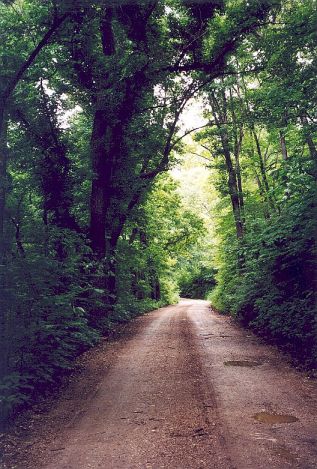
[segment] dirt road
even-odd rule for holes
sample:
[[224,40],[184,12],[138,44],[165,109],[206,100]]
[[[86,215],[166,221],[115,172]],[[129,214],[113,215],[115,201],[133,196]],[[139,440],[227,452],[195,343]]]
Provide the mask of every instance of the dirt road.
[[[161,468],[197,469],[202,468],[250,469],[285,468],[317,468],[317,383],[291,368],[273,347],[267,346],[232,323],[230,319],[211,312],[207,302],[189,300],[153,312],[138,319],[138,332],[126,341],[117,345],[111,366],[105,371],[100,370],[96,392],[82,399],[77,396],[79,413],[71,417],[65,407],[65,418],[45,442],[39,437],[37,442],[32,443],[32,452],[41,451],[41,460],[35,467],[49,469],[75,469],[102,468],[106,469]],[[51,414],[64,410],[62,401],[59,409],[52,409]]]

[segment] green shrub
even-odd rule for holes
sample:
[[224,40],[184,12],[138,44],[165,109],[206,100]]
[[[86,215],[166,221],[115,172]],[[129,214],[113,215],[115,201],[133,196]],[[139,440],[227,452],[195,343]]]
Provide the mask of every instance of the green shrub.
[[223,262],[217,277],[217,285],[211,296],[212,303],[222,311],[229,312],[258,333],[283,345],[299,360],[312,367],[317,366],[317,235],[317,212],[314,194],[306,194],[305,200],[299,199],[289,200],[280,215],[271,216],[270,223],[263,223],[255,228],[250,221],[247,235],[244,242],[245,265],[239,272],[237,257],[237,248],[232,250],[232,240],[229,235],[224,241]]

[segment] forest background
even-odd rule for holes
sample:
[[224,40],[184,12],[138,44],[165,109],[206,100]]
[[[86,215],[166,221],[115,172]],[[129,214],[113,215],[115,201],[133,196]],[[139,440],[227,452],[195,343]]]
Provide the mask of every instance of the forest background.
[[115,330],[116,326],[143,312],[177,301],[179,296],[209,298],[216,309],[230,314],[270,341],[283,345],[296,361],[311,369],[317,366],[316,293],[317,289],[316,242],[317,225],[316,202],[317,157],[316,138],[317,5],[315,0],[215,0],[73,1],[1,0],[0,5],[0,183],[0,334],[1,346],[0,363],[1,421],[60,381],[71,368],[75,357]]

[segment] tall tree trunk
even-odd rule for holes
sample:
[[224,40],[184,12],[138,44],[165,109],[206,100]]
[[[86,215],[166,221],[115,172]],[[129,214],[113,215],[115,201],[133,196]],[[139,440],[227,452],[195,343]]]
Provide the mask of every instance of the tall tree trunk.
[[283,160],[286,161],[288,160],[288,155],[286,141],[284,133],[281,131],[279,132],[280,138],[280,143],[281,147],[282,155]]
[[267,195],[265,190],[263,187],[263,182],[262,182],[256,169],[257,168],[253,168],[253,169],[258,187],[260,196],[261,196],[262,201],[263,205],[263,210],[264,218],[266,219],[270,219],[270,213],[268,209],[267,199]]
[[120,157],[120,151],[122,147],[122,141],[124,137],[123,122],[121,121],[112,127],[108,121],[109,110],[97,110],[95,113],[93,129],[91,140],[91,155],[93,174],[90,205],[90,236],[92,248],[95,258],[103,263],[103,278],[98,280],[98,286],[105,290],[104,301],[107,305],[113,305],[116,300],[116,250],[117,242],[123,227],[118,232],[118,220],[121,215],[118,204],[116,204],[114,184],[116,179],[117,162]]
[[[235,221],[236,231],[237,236],[238,240],[242,240],[244,236],[244,226],[242,210],[240,204],[239,191],[236,171],[235,171],[231,157],[228,136],[226,130],[221,129],[221,138],[223,150],[228,176],[228,186],[232,207]],[[241,194],[242,192],[242,184],[241,186]]]
[[109,149],[109,137],[111,130],[108,121],[108,114],[106,110],[96,110],[94,118],[93,129],[91,139],[91,158],[93,175],[92,180],[90,204],[90,236],[92,249],[95,255],[99,259],[104,258],[106,253],[106,208],[107,210],[106,200],[107,188],[108,190],[111,176],[110,157],[107,153]]
[[7,133],[8,125],[7,116],[4,107],[0,104],[0,265],[3,264],[6,257],[5,234],[5,211],[6,203],[7,181]]
[[31,121],[29,117],[19,108],[13,109],[11,113],[12,117],[20,123],[27,133],[29,137],[34,144],[42,154],[42,159],[39,164],[41,181],[41,187],[44,201],[43,208],[46,217],[45,224],[50,223],[59,227],[68,229],[79,232],[80,229],[71,211],[73,203],[72,186],[72,182],[70,176],[70,161],[67,154],[67,149],[61,138],[61,130],[57,127],[57,123],[52,115],[43,89],[42,88],[43,111],[43,115],[39,113],[40,121]]
[[[219,101],[216,97],[215,94],[211,93],[211,105],[214,119],[218,129],[221,141],[223,156],[224,154],[226,167],[228,178],[228,189],[231,201],[235,223],[237,237],[240,242],[243,238],[244,234],[243,205],[240,206],[241,199],[238,193],[241,192],[242,202],[243,203],[242,181],[240,179],[241,191],[239,189],[237,174],[232,161],[230,149],[230,144],[228,132],[226,127],[227,123],[227,107],[225,91],[223,89]],[[238,157],[238,145],[236,145],[236,152]]]
[[261,147],[259,138],[255,130],[254,125],[252,125],[252,135],[253,135],[256,147],[260,169],[261,177],[264,189],[262,188],[263,193],[265,197],[267,203],[274,211],[275,209],[275,204],[270,194],[270,189],[267,176],[266,171],[264,160]]
[[267,177],[266,173],[266,169],[264,163],[263,154],[262,156],[262,151],[258,135],[253,126],[252,131],[252,132],[256,146],[256,147],[258,158],[262,180],[267,194],[269,191],[269,186]]
[[237,183],[238,190],[239,204],[241,215],[241,217],[243,225],[245,225],[244,201],[244,197],[243,190],[241,173],[240,158],[241,146],[242,148],[243,133],[242,129],[240,129],[238,138],[236,140],[235,148],[234,152],[235,162],[235,168]]
[[[237,182],[238,191],[239,203],[241,214],[243,224],[245,224],[244,203],[244,198],[242,184],[241,171],[240,160],[240,156],[244,134],[243,129],[243,125],[237,117],[234,100],[233,92],[232,88],[229,88],[229,104],[231,113],[231,117],[233,122],[234,142],[234,153],[236,178]],[[238,95],[240,95],[240,90],[238,84]],[[226,100],[226,96],[224,94],[224,101]]]
[[104,287],[106,294],[105,300],[108,305],[114,305],[117,299],[117,284],[116,280],[117,270],[117,262],[116,253],[117,241],[113,242],[110,240],[106,240],[106,256],[104,262]]
[[72,184],[69,176],[70,170],[70,162],[66,153],[66,148],[62,145],[58,145],[45,152],[43,162],[41,169],[42,188],[44,199],[44,210],[46,210],[47,216],[51,215],[49,222],[59,227],[79,232],[80,229],[71,211],[73,200],[71,189]]
[[308,147],[311,159],[314,165],[313,174],[314,178],[317,179],[317,149],[312,137],[311,133],[310,133],[308,120],[306,115],[302,115],[301,118],[301,122],[303,126],[304,130],[305,139]]
[[[100,260],[105,258],[106,254],[106,235],[110,236],[106,231],[106,223],[108,202],[111,197],[110,193],[110,186],[112,175],[112,156],[111,152],[112,136],[112,127],[117,116],[115,111],[110,104],[107,108],[107,104],[101,99],[97,97],[104,91],[105,84],[100,77],[96,78],[96,71],[86,59],[89,65],[84,62],[85,66],[80,69],[78,74],[79,78],[82,83],[83,72],[89,75],[88,86],[86,78],[83,85],[92,92],[94,77],[98,85],[98,90],[94,92],[95,102],[96,108],[94,116],[93,127],[90,144],[91,163],[93,172],[91,189],[90,206],[90,236],[92,249],[96,258]],[[113,8],[104,8],[104,13],[100,20],[100,40],[105,57],[110,57],[114,55],[116,50],[115,45],[115,38],[113,28]],[[105,72],[105,80],[109,74]],[[80,46],[77,52],[81,53]],[[97,75],[101,72],[98,70]]]
[[72,195],[72,182],[70,176],[70,161],[67,154],[67,148],[62,139],[62,132],[51,103],[41,79],[40,84],[40,93],[41,103],[40,110],[44,119],[42,123],[43,130],[41,130],[41,122],[34,126],[40,130],[32,132],[31,125],[29,128],[44,154],[44,160],[41,166],[42,186],[44,198],[46,205],[47,213],[52,215],[51,223],[59,227],[76,231],[80,231],[75,219],[71,212],[73,198]]
[[[126,130],[135,112],[139,96],[143,88],[148,85],[143,72],[137,72],[134,76],[126,80],[121,86],[122,97],[115,109],[107,109],[103,107],[95,112],[91,144],[91,156],[93,176],[91,195],[91,207],[90,232],[92,248],[99,259],[107,255],[105,238],[113,238],[113,231],[117,231],[116,220],[120,219],[122,215],[116,202],[118,181],[123,178],[121,172],[129,166],[128,151],[125,145]],[[129,204],[133,188],[127,187],[127,201],[120,198],[120,202]],[[109,122],[109,115],[111,115],[114,123]],[[107,232],[107,227],[110,227],[110,232]],[[120,183],[127,184],[126,180]]]
[[[7,175],[7,135],[8,123],[6,114],[3,108],[0,111],[0,382],[8,371],[8,363],[10,351],[10,344],[8,334],[10,307],[10,289],[8,283],[8,275],[7,242],[5,234],[6,224],[6,200],[7,184],[8,180]],[[4,406],[0,405],[0,430],[7,417]]]

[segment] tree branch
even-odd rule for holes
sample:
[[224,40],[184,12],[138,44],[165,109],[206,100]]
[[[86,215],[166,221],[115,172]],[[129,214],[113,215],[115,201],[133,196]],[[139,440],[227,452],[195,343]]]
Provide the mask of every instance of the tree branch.
[[172,144],[170,148],[171,151],[177,144],[180,141],[188,135],[193,132],[197,130],[215,125],[217,125],[216,124],[212,122],[208,122],[207,124],[191,129],[187,131],[182,135],[175,140]]
[[11,95],[23,75],[26,71],[32,64],[38,55],[44,47],[48,44],[50,40],[53,35],[58,29],[69,15],[69,13],[65,13],[65,14],[56,20],[54,22],[50,29],[48,30],[38,44],[33,50],[25,61],[20,67],[9,83],[4,92],[2,98],[3,103],[5,103]]
[[192,152],[191,150],[190,154],[197,156],[210,162],[212,161],[211,158],[209,158],[205,156],[195,152]]

